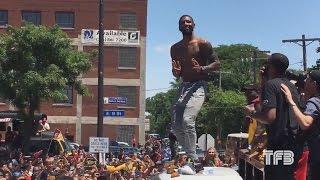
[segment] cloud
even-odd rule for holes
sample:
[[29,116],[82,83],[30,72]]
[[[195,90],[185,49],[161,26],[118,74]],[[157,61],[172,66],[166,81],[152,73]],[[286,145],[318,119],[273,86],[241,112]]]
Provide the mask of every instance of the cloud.
[[172,46],[168,45],[155,45],[157,46],[153,47],[153,50],[158,53],[169,53],[170,51],[170,47]]

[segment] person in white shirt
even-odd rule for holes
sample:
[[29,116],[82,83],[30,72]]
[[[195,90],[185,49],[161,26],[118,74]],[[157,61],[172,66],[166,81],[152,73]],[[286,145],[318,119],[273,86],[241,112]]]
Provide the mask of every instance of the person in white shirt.
[[50,130],[50,126],[48,122],[47,121],[47,116],[48,115],[44,114],[42,115],[42,119],[39,121],[41,129],[40,127],[40,130],[37,132],[41,132],[48,131]]

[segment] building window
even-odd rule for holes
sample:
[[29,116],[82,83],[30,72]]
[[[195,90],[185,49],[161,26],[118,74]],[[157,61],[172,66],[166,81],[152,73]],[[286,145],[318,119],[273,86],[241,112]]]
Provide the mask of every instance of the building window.
[[131,145],[131,141],[134,134],[135,128],[134,130],[134,126],[130,125],[120,125],[118,126],[117,127],[117,141],[123,142],[127,142],[130,146]]
[[137,49],[138,48],[119,48],[119,67],[124,67],[135,68],[136,66]]
[[137,29],[137,18],[135,13],[121,13],[120,16],[120,29]]
[[8,11],[4,10],[0,10],[0,26],[7,26],[8,22]]
[[41,13],[39,12],[23,11],[22,12],[22,20],[26,22],[30,22],[37,26],[40,25],[41,25]]
[[65,89],[65,94],[67,97],[67,99],[62,101],[56,101],[55,104],[73,104],[73,87],[69,85],[69,87],[68,85]]
[[55,16],[56,24],[58,25],[62,28],[74,28],[74,13],[72,12],[56,12]]
[[121,97],[126,97],[127,99],[127,104],[124,106],[132,107],[136,107],[136,95],[137,97],[136,91],[136,87],[132,86],[119,86],[118,89],[118,96]]

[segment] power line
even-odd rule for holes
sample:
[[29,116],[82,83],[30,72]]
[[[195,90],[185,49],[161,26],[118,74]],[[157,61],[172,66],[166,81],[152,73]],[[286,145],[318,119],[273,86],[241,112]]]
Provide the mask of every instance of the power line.
[[168,88],[162,88],[148,89],[144,91],[155,91],[162,90],[171,89],[171,87],[166,87]]

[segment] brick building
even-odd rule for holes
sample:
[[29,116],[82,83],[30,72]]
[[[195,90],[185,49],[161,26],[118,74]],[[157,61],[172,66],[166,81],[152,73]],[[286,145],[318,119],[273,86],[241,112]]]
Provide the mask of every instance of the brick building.
[[[145,85],[146,47],[147,0],[104,0],[104,26],[106,30],[133,30],[140,31],[140,41],[139,45],[117,45],[105,46],[104,53],[104,97],[126,97],[128,103],[124,105],[110,104],[104,104],[104,110],[124,110],[126,116],[122,117],[104,117],[104,135],[114,140],[130,142],[134,135],[136,140],[142,144],[144,143],[144,139]],[[73,45],[80,51],[89,51],[95,48],[98,49],[97,45],[86,45],[81,43],[80,36],[82,29],[98,29],[99,7],[99,0],[30,0],[26,1],[18,0],[0,0],[0,33],[6,30],[7,24],[18,27],[23,26],[23,21],[28,21],[38,25],[52,26],[58,24],[68,35],[73,41]],[[84,144],[88,144],[88,140],[90,136],[96,136],[97,112],[98,76],[98,62],[94,60],[92,69],[81,77],[84,84],[87,85],[92,95],[91,97],[86,97],[78,95],[71,87],[66,88],[66,92],[68,96],[67,101],[57,103],[49,102],[43,102],[39,112],[47,113],[51,129],[59,128],[64,132],[68,132],[74,136],[74,141]],[[7,104],[3,103],[0,106],[0,110],[15,109]]]

